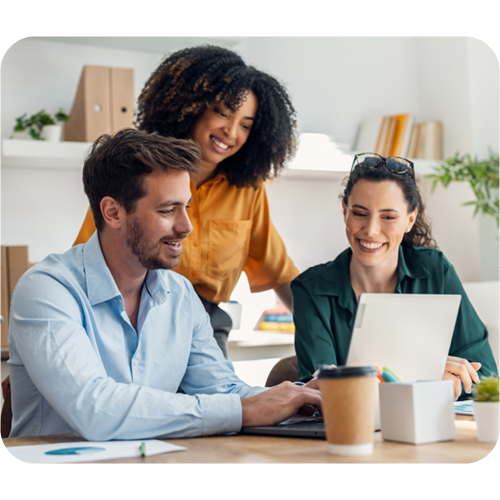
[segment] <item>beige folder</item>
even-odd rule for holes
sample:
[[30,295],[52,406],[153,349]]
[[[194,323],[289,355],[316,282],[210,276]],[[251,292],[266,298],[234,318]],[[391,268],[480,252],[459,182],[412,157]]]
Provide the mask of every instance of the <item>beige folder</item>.
[[65,141],[94,142],[101,134],[112,134],[124,128],[133,127],[134,115],[134,87],[133,82],[134,74],[133,69],[117,68],[112,68],[104,66],[93,66],[87,65],[83,68],[69,120],[65,123]]

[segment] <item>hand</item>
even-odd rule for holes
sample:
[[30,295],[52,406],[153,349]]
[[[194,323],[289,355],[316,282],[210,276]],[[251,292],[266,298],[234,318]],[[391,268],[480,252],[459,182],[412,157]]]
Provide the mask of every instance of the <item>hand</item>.
[[[309,416],[313,415],[316,411],[321,411],[313,406],[309,405],[303,405],[297,412],[298,414],[303,415]],[[312,389],[319,390],[319,385],[317,377],[314,377],[304,386]]]
[[455,401],[459,397],[462,391],[462,383],[466,393],[470,394],[472,382],[479,383],[479,378],[477,371],[481,367],[481,363],[477,362],[470,362],[465,359],[451,356],[448,356],[443,377],[443,380],[452,380],[454,385]]
[[3,398],[5,401],[6,397],[7,391],[10,386],[10,378],[8,375],[5,380],[2,383],[2,390]]
[[293,416],[302,406],[309,405],[321,411],[321,396],[319,390],[312,388],[307,385],[298,386],[288,380],[257,395],[247,398],[241,400],[243,417],[242,422],[243,427],[250,426],[273,425]]
[[[327,368],[336,368],[337,366],[333,364],[328,364],[330,365],[323,365]],[[316,378],[318,375],[320,370],[319,369],[317,370],[313,373],[313,377]]]

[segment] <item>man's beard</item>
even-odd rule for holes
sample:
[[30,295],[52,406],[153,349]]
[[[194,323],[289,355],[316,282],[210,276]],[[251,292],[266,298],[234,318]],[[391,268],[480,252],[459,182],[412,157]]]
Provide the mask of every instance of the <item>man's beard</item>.
[[156,242],[148,242],[144,236],[144,232],[140,224],[136,219],[131,218],[128,224],[128,237],[126,241],[127,246],[137,258],[143,267],[150,270],[161,269],[171,269],[177,267],[180,263],[180,255],[168,259],[161,256],[165,245],[165,241],[184,239],[185,234],[179,233],[175,233],[171,236],[166,237]]

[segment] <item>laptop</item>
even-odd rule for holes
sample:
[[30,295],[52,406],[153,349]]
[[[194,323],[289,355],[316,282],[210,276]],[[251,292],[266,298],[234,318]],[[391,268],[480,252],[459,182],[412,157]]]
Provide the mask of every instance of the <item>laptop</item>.
[[[345,366],[366,366],[375,365],[389,368],[402,380],[440,380],[443,374],[461,300],[461,295],[401,294],[361,294],[359,301],[350,344]],[[245,427],[240,430],[242,434],[319,438],[324,440],[326,436],[321,416],[316,414],[311,417],[296,415],[276,425],[268,426]],[[374,420],[374,430],[380,430],[380,422],[377,392]]]

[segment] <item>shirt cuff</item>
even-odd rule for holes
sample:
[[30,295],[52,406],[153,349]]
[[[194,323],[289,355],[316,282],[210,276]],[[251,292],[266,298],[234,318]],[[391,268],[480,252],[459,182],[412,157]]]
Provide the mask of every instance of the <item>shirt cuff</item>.
[[203,415],[203,428],[202,435],[206,436],[232,432],[240,432],[242,425],[242,405],[240,395],[236,394],[214,394],[210,395],[198,395],[204,408]]

